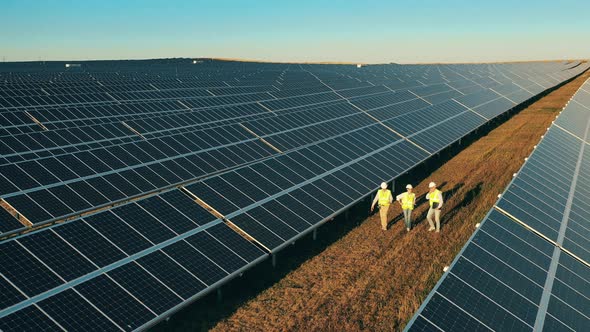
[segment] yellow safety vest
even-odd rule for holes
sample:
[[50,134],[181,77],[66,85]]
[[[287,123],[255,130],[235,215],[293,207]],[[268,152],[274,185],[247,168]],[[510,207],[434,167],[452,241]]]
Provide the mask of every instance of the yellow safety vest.
[[415,193],[408,194],[406,191],[402,197],[402,209],[406,210],[408,209],[413,211],[415,198]]
[[429,201],[430,207],[432,207],[434,203],[440,203],[439,196],[440,193],[442,197],[441,191],[437,189],[435,189],[435,191],[431,193],[430,193],[429,197]]
[[380,189],[378,192],[378,196],[379,198],[378,200],[379,206],[386,206],[390,205],[391,191],[387,189],[383,190],[384,189]]

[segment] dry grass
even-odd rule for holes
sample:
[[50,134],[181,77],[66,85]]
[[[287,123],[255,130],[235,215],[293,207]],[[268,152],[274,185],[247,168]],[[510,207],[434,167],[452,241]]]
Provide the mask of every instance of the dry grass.
[[[378,215],[374,215],[317,255],[309,259],[276,283],[239,307],[233,314],[217,323],[213,331],[346,331],[361,330],[382,331],[401,330],[412,316],[442,274],[443,267],[449,264],[474,230],[474,224],[482,219],[516,172],[562,107],[587,77],[588,73],[538,101],[463,150],[421,183],[415,185],[417,194],[424,195],[429,181],[441,182],[446,199],[443,215],[443,226],[440,234],[428,233],[425,218],[426,205],[424,201],[414,212],[415,220],[420,223],[410,233],[406,233],[402,222],[395,222],[387,232],[380,231]],[[397,205],[389,217],[397,219],[401,211]]]

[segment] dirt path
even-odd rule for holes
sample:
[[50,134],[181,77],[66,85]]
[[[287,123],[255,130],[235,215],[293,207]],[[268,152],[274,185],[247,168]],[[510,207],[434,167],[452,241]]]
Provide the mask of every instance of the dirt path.
[[[406,233],[403,222],[397,222],[386,233],[380,230],[377,213],[320,253],[306,261],[275,284],[245,303],[230,316],[217,323],[213,331],[339,331],[367,330],[378,331],[401,330],[440,277],[444,266],[449,264],[474,230],[474,224],[480,221],[506,186],[560,110],[588,76],[587,73],[538,101],[463,150],[421,183],[415,185],[418,196],[424,194],[430,180],[441,183],[446,199],[443,215],[443,226],[440,234],[429,233],[424,219],[427,205],[423,204],[414,211],[415,220],[420,223],[410,233]],[[396,217],[402,212],[397,205],[389,217]]]

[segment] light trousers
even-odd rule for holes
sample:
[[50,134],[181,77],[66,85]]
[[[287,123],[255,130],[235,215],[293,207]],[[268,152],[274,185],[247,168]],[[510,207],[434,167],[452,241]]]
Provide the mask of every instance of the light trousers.
[[388,215],[389,205],[383,205],[379,207],[380,214],[381,224],[383,230],[387,230],[388,220]]
[[[442,212],[438,209],[436,209],[430,208],[428,211],[427,218],[429,225],[431,229],[434,228],[438,231],[440,230],[440,212]],[[433,221],[432,219],[433,215],[436,223],[436,227],[434,226]]]
[[411,218],[412,210],[410,209],[404,209],[403,211],[404,215],[404,219],[406,228],[411,228]]

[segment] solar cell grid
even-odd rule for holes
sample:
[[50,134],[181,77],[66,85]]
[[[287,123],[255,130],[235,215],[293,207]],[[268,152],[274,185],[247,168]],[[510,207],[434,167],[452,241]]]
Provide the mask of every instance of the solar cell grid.
[[7,232],[22,228],[25,226],[19,222],[13,215],[4,209],[0,207],[0,236],[3,232]]
[[101,213],[84,218],[84,221],[103,235],[112,243],[129,255],[131,255],[145,249],[149,248],[152,244],[151,242],[124,222],[111,211],[106,211]]
[[180,241],[164,248],[163,251],[187,270],[199,279],[200,281],[209,286],[226,277],[228,273],[212,261],[186,242]]
[[109,272],[108,275],[123,288],[133,295],[143,304],[152,310],[155,314],[161,314],[170,308],[181,303],[182,298],[176,294],[158,280],[151,275],[134,261],[125,265],[119,267]]
[[113,320],[116,324],[122,327],[126,330],[130,330],[138,328],[143,324],[156,317],[156,314],[122,288],[119,284],[115,283],[111,278],[106,275],[102,275],[85,282],[74,289],[87,299],[87,300]]
[[137,260],[139,264],[161,281],[177,294],[181,295],[185,300],[205,289],[206,285],[182,266],[170,256],[166,255],[161,251],[156,251]]
[[48,317],[35,305],[31,305],[6,316],[0,318],[0,329],[7,331],[60,331],[63,329]]
[[[40,302],[38,305],[44,312],[66,330],[72,331],[109,330],[116,330],[121,328],[117,325],[89,303],[74,290],[66,290]],[[71,317],[79,317],[83,319],[72,320]]]

